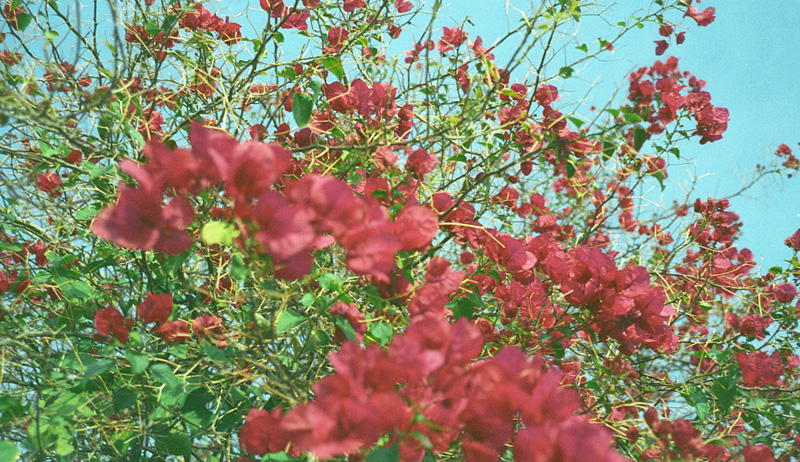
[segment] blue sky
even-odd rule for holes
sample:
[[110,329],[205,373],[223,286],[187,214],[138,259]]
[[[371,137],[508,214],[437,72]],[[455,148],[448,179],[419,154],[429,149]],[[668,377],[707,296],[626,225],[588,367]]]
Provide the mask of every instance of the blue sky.
[[[730,110],[730,122],[722,140],[701,146],[695,141],[681,145],[682,156],[694,158],[694,163],[674,167],[700,177],[693,197],[726,197],[742,188],[742,175],[747,176],[758,162],[765,163],[780,143],[787,143],[798,156],[800,137],[800,87],[797,83],[800,62],[800,8],[768,8],[743,0],[717,1],[705,0],[698,7],[717,6],[715,23],[702,29],[687,17],[682,24],[687,27],[686,42],[679,46],[672,45],[661,59],[673,54],[680,59],[680,67],[707,81],[714,105],[726,107]],[[744,197],[732,200],[732,209],[740,214],[744,227],[739,247],[749,247],[764,270],[792,257],[792,251],[783,245],[783,240],[800,227],[800,178],[793,178],[783,181],[767,181]],[[581,70],[577,78],[564,83],[575,100],[583,99],[591,86],[590,104],[603,105],[630,71],[653,63],[656,58],[654,40],[660,39],[653,23],[640,30],[634,30],[616,45],[611,62],[592,64]],[[468,17],[474,25],[465,27],[471,38],[481,34],[485,42],[492,42],[514,24],[518,15],[513,8],[530,12],[532,2],[524,0],[459,0],[445,3],[439,25],[454,26]],[[584,19],[578,29],[579,43],[596,41],[597,37],[611,37],[611,29],[598,18],[586,15],[592,11],[584,9]],[[602,15],[613,24],[637,12],[635,8],[618,5]],[[671,179],[686,181],[687,174],[671,170]],[[673,11],[666,19],[679,22],[681,14]],[[496,55],[502,64],[504,55],[502,49]],[[638,6],[645,2],[621,2]]]

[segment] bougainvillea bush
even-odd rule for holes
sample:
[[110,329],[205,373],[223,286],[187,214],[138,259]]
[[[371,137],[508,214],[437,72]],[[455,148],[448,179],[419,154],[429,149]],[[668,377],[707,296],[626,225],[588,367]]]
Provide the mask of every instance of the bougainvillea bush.
[[[741,224],[728,199],[689,196],[650,208],[644,190],[670,187],[670,165],[723,138],[729,117],[701,80],[672,56],[697,27],[713,26],[715,8],[681,1],[657,0],[631,17],[601,5],[575,0],[546,0],[533,6],[507,35],[490,44],[468,23],[442,23],[441,3],[397,0],[261,0],[233,13],[223,2],[166,1],[88,2],[6,0],[2,13],[0,95],[0,461],[298,461],[302,460],[393,461],[790,461],[800,453],[797,275],[800,232],[786,239],[787,266],[761,270],[750,251],[737,245]],[[654,59],[626,77],[620,97],[588,112],[576,110],[569,91],[582,63],[604,59],[631,29],[649,30]],[[784,143],[754,170],[754,178],[794,174],[799,163]],[[573,34],[589,12],[616,26],[614,36],[582,40]]]

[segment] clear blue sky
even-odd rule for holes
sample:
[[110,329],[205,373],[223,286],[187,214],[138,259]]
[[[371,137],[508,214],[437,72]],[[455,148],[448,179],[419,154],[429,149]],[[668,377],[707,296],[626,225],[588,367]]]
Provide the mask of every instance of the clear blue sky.
[[[680,67],[707,81],[714,105],[726,107],[730,110],[730,122],[722,140],[701,146],[695,141],[681,145],[682,155],[695,158],[694,166],[684,167],[701,177],[694,197],[723,197],[738,191],[742,185],[742,174],[747,175],[758,162],[764,163],[779,144],[786,143],[800,157],[800,113],[800,86],[797,79],[800,72],[800,7],[770,8],[768,4],[742,0],[717,1],[705,0],[699,7],[717,6],[716,21],[703,29],[687,17],[683,24],[687,27],[686,42],[679,46],[672,45],[661,59],[673,54],[680,58]],[[740,247],[749,247],[764,270],[791,257],[792,251],[783,245],[783,240],[800,227],[800,177],[781,182],[768,182],[762,188],[748,193],[753,199],[741,198],[732,201],[732,209],[739,213],[744,224]],[[651,24],[640,30],[634,30],[622,41],[616,44],[612,62],[593,64],[581,70],[577,78],[565,84],[573,93],[574,100],[582,99],[593,82],[589,104],[603,105],[630,70],[653,63],[656,58],[653,41],[659,39],[656,26]],[[454,26],[468,16],[474,25],[465,28],[473,39],[478,34],[489,44],[507,30],[506,4],[530,12],[532,2],[528,0],[455,0],[445,3],[439,25]],[[595,17],[585,16],[577,32],[582,43],[611,36],[610,29]],[[636,13],[636,7],[618,6],[603,15],[614,23]],[[518,14],[510,7],[510,24],[515,24]],[[679,21],[681,14],[674,12],[665,19]],[[628,1],[621,4],[641,5],[646,2]],[[499,63],[503,63],[503,51],[497,53]]]

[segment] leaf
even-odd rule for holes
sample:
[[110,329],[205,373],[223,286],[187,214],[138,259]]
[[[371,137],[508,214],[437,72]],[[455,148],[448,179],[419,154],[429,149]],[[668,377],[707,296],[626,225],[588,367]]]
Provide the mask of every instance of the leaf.
[[634,132],[634,147],[636,151],[640,151],[644,143],[648,139],[648,135],[646,130],[641,128],[636,128]]
[[574,71],[574,69],[570,67],[567,66],[563,67],[559,70],[559,75],[560,75],[564,78],[569,78],[573,75]]
[[348,340],[358,341],[353,327],[347,319],[343,316],[337,314],[335,321],[335,323],[344,334]]
[[697,420],[703,422],[707,416],[710,410],[709,402],[705,394],[700,391],[697,387],[691,386],[689,389],[689,395],[697,414]]
[[327,57],[322,59],[322,63],[325,68],[329,71],[336,76],[337,80],[341,81],[344,75],[343,67],[338,59],[334,57]]
[[69,442],[69,441],[63,438],[58,438],[56,442],[55,450],[56,454],[63,457],[68,455],[74,452],[74,448]]
[[126,359],[131,366],[132,371],[134,375],[138,375],[146,369],[150,362],[148,354],[135,353],[126,349],[125,354]]
[[201,238],[206,244],[211,245],[217,244],[230,245],[233,243],[233,239],[239,236],[240,233],[232,224],[220,221],[211,221],[204,225],[201,231]]
[[32,21],[32,15],[25,13],[21,13],[16,16],[16,22],[19,30],[24,31]]
[[230,355],[228,351],[218,348],[214,345],[209,342],[203,342],[202,348],[206,355],[214,361],[219,362],[228,362]]
[[465,317],[468,319],[472,319],[474,312],[474,305],[470,299],[461,297],[455,300],[455,307],[452,309],[455,319]]
[[180,386],[182,382],[176,377],[169,366],[165,364],[161,363],[155,363],[150,366],[150,370],[157,381],[166,385],[169,387],[175,387]]
[[334,274],[330,273],[326,273],[322,275],[317,279],[319,284],[323,289],[330,290],[335,290],[340,291],[342,287],[342,281],[339,277]]
[[393,335],[393,330],[390,324],[383,322],[374,322],[369,324],[369,331],[372,336],[380,342],[381,346],[387,345],[391,339]]
[[301,324],[306,321],[305,317],[291,310],[287,309],[280,313],[277,319],[276,324],[276,328],[277,332],[283,332],[293,328]]
[[161,31],[161,29],[159,25],[155,20],[150,20],[145,26],[145,31],[146,31],[148,35],[154,36],[158,35]]
[[312,96],[306,93],[297,92],[293,95],[292,104],[292,113],[295,121],[299,128],[305,127],[307,125],[311,118],[314,102]]
[[366,462],[400,462],[398,445],[396,444],[388,448],[382,448],[378,447],[372,450],[366,459]]
[[112,368],[114,364],[114,360],[106,359],[91,364],[87,367],[81,383],[82,387],[86,385],[90,379],[105,372],[106,372]]
[[54,30],[50,29],[52,30],[48,30],[45,34],[46,39],[51,41],[54,40],[60,36],[58,32]]
[[316,297],[311,293],[307,293],[300,299],[301,303],[303,306],[308,307],[312,305],[316,302]]
[[94,289],[86,283],[82,281],[72,281],[68,281],[60,285],[60,287],[62,294],[66,299],[73,300],[80,300],[84,301],[93,297]]
[[567,156],[565,163],[565,167],[567,176],[567,178],[572,178],[574,175],[576,171],[576,166],[575,159],[571,156]]
[[716,399],[720,406],[725,412],[725,413],[729,413],[732,408],[735,401],[735,397],[727,387],[723,384],[722,379],[716,379],[711,388],[711,392]]
[[12,442],[8,441],[0,441],[0,462],[14,462],[19,459],[20,451],[16,444]]
[[131,408],[135,406],[137,402],[137,395],[135,391],[131,389],[127,388],[123,388],[116,391],[113,395],[113,402],[114,408],[116,412],[120,412],[126,409]]
[[230,271],[231,276],[237,281],[242,281],[246,279],[249,273],[249,269],[245,263],[241,255],[236,254],[232,256],[231,260]]

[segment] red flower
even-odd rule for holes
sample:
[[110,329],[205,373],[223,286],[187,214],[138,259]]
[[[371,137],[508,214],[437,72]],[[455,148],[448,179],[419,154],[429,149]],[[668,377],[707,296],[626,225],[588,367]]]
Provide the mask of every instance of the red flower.
[[192,237],[185,228],[191,224],[194,218],[194,212],[188,200],[184,197],[176,198],[163,208],[161,204],[161,191],[153,192],[142,189],[135,189],[121,186],[118,202],[114,205],[103,209],[97,216],[91,227],[92,231],[98,236],[125,248],[147,250],[153,249],[169,255],[177,255],[189,249],[192,244]]
[[406,171],[414,174],[422,180],[426,174],[431,172],[436,167],[438,160],[436,156],[429,153],[425,150],[421,148],[412,152],[407,161],[405,167]]
[[795,252],[800,251],[800,228],[791,236],[786,238],[784,244],[789,247]]
[[398,12],[399,13],[404,13],[409,11],[413,8],[413,4],[407,1],[403,0],[394,0],[394,5]]
[[225,348],[227,345],[227,337],[225,332],[226,330],[222,319],[216,316],[204,315],[194,319],[192,323],[192,329],[195,334],[202,339],[206,339],[216,344],[217,348]]
[[437,42],[436,46],[440,53],[444,53],[451,50],[455,47],[460,46],[467,38],[467,34],[459,28],[451,28],[443,27],[443,37]]
[[144,319],[145,323],[155,323],[160,324],[166,322],[172,313],[173,309],[173,300],[171,294],[158,294],[148,293],[147,298],[137,306],[137,318]]
[[346,42],[349,36],[349,32],[345,29],[340,27],[333,27],[328,31],[327,36],[328,46],[324,47],[324,53],[335,53],[341,50]]
[[741,351],[737,354],[736,359],[742,372],[744,382],[747,387],[760,387],[772,385],[777,381],[783,369],[782,361],[778,351],[769,356],[764,352],[754,352],[748,353]]
[[283,416],[281,408],[277,407],[270,412],[260,409],[250,409],[247,416],[244,424],[240,430],[239,435],[239,440],[242,448],[250,454],[261,455],[283,451],[288,444],[287,440],[279,428],[280,422]]
[[108,307],[97,311],[94,318],[96,331],[101,337],[106,338],[110,335],[119,340],[121,344],[125,344],[129,337],[129,328],[132,327],[133,320],[129,318],[124,318],[122,314],[116,309],[112,307]]
[[666,50],[669,46],[669,45],[666,40],[658,40],[660,41],[655,41],[656,45],[657,45],[655,53],[658,56],[663,55]]
[[555,101],[560,100],[560,96],[558,95],[558,91],[556,87],[552,85],[541,85],[537,90],[534,97],[540,106],[549,107],[552,102]]
[[60,190],[62,185],[62,181],[56,173],[47,171],[44,173],[39,174],[36,183],[38,188],[43,191],[48,193],[52,197],[59,197],[63,194]]
[[170,321],[164,322],[153,328],[152,332],[157,335],[166,342],[184,341],[190,338],[188,326],[186,322],[181,320],[174,321]]
[[363,0],[344,0],[343,9],[346,12],[352,12],[357,8],[361,8],[367,5],[366,4]]
[[742,454],[744,457],[745,462],[774,462],[774,456],[772,450],[767,445],[761,444],[756,445],[749,445],[742,450]]
[[773,286],[772,291],[774,295],[776,300],[780,303],[789,303],[796,297],[797,293],[796,287],[792,284],[787,282],[783,282]]
[[408,205],[402,209],[396,218],[393,228],[393,234],[400,243],[402,251],[418,250],[421,251],[427,248],[431,243],[438,232],[439,228],[438,214],[430,208],[417,205]]

